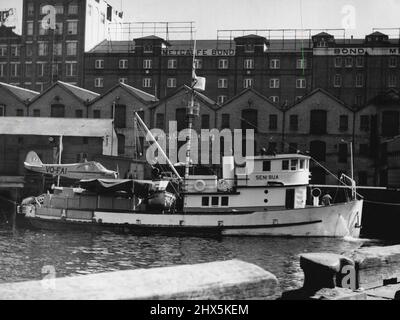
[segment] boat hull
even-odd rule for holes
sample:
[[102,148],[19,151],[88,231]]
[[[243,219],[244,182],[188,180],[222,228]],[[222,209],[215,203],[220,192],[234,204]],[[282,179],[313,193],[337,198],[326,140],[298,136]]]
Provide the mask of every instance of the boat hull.
[[38,207],[33,214],[28,215],[27,218],[34,227],[43,228],[82,228],[95,230],[104,229],[110,229],[139,234],[149,234],[153,232],[175,234],[202,234],[236,236],[283,236],[306,237],[359,237],[362,212],[363,200],[358,200],[345,203],[322,207],[309,207],[302,209],[249,212],[190,213],[173,214],[129,212],[81,211],[70,212],[60,209]]

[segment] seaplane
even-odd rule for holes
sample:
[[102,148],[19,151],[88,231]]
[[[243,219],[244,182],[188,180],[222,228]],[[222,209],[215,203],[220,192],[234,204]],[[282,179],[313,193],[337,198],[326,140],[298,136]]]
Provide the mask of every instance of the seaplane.
[[118,172],[109,170],[99,163],[94,161],[81,163],[65,164],[43,164],[39,156],[34,151],[30,151],[27,155],[24,163],[24,167],[28,170],[39,173],[56,177],[63,177],[71,179],[81,180],[98,179],[118,179]]

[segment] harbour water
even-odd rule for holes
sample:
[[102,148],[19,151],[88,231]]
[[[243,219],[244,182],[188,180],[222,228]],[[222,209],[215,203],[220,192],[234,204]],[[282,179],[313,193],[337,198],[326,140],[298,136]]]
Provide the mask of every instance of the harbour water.
[[377,241],[352,239],[312,238],[280,238],[224,237],[216,239],[210,238],[159,236],[136,236],[110,233],[106,232],[97,233],[77,232],[58,232],[18,228],[14,231],[8,226],[2,225],[0,229],[0,282],[11,282],[42,279],[50,270],[54,270],[56,277],[69,276],[141,268],[150,268],[174,265],[237,259],[253,263],[271,272],[277,276],[283,290],[287,290],[300,287],[303,281],[303,274],[299,265],[299,254],[310,252],[323,252],[348,253],[362,246],[381,244]]

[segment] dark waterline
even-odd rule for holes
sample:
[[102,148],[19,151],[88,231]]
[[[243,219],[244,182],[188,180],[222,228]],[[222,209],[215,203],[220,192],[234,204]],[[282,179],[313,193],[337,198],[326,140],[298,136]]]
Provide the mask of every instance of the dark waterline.
[[362,246],[377,243],[366,240],[319,238],[278,238],[226,237],[219,239],[188,237],[148,236],[138,236],[116,234],[112,233],[58,232],[19,228],[14,232],[7,226],[0,226],[0,282],[12,282],[28,280],[38,280],[43,278],[42,270],[44,266],[54,266],[57,277],[78,275],[121,270],[125,270],[207,262],[234,259],[238,259],[255,264],[271,272],[277,276],[283,290],[301,287],[303,280],[303,274],[299,266],[299,254],[309,252],[322,252],[349,253]]

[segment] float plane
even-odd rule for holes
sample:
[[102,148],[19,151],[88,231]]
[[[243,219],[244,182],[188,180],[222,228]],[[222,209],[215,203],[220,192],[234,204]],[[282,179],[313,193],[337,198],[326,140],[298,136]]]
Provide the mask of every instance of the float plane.
[[97,162],[91,162],[68,164],[43,164],[36,152],[30,151],[27,155],[26,159],[24,163],[24,167],[29,170],[43,174],[63,177],[71,179],[83,180],[98,179],[118,179],[118,173],[107,169],[104,166]]

